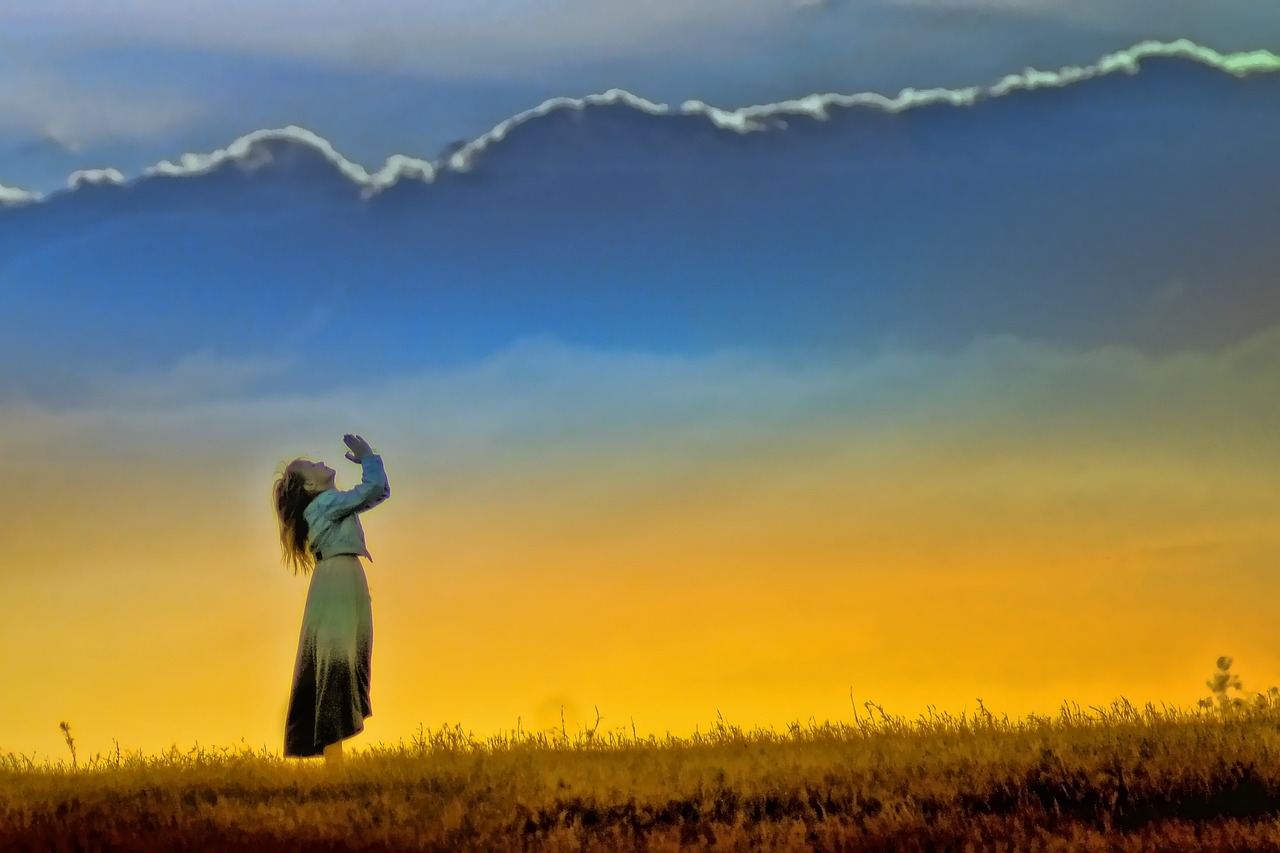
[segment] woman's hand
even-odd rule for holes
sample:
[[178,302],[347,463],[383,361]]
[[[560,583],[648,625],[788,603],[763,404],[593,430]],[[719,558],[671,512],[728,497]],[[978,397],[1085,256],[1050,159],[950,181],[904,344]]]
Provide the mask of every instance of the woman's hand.
[[346,434],[344,437],[344,441],[351,451],[344,455],[349,460],[356,463],[360,463],[365,455],[374,453],[368,442],[358,435]]

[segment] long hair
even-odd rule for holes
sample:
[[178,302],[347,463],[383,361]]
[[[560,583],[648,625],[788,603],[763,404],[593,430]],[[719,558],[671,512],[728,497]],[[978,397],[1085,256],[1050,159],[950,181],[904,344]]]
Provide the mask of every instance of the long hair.
[[295,575],[300,571],[305,575],[314,570],[315,560],[307,545],[309,526],[304,516],[304,511],[316,495],[306,490],[302,476],[286,467],[273,484],[273,501],[279,527],[282,564],[292,567]]

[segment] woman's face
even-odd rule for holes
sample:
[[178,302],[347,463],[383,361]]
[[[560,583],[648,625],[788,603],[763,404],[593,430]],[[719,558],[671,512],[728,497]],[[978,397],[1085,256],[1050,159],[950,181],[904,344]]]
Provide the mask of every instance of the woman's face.
[[301,476],[308,491],[319,492],[332,488],[334,484],[335,470],[326,466],[320,462],[312,462],[307,460],[297,459],[288,466],[289,471],[296,472]]

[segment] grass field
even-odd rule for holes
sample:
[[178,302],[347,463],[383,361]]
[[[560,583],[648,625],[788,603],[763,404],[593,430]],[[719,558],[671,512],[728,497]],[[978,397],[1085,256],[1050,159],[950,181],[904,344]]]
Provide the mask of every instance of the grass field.
[[0,849],[7,851],[96,850],[412,850],[457,851],[735,850],[1280,851],[1280,691],[1231,698],[1238,686],[1224,657],[1210,685],[1214,696],[1193,709],[1133,705],[1122,699],[1105,708],[1064,705],[1058,714],[1010,720],[981,711],[971,717],[930,712],[912,720],[892,716],[868,701],[852,723],[794,723],[786,731],[744,730],[721,719],[691,738],[643,739],[621,732],[524,732],[478,740],[458,726],[423,732],[394,746],[379,745],[350,753],[338,771],[264,751],[196,748],[153,756],[117,753],[79,761],[69,726],[64,729],[72,761],[38,765],[21,755],[0,755]]

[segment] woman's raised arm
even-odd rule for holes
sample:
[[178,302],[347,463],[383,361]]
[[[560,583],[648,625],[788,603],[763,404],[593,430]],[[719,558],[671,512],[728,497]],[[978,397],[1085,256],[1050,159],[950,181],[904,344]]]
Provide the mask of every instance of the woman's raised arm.
[[357,436],[346,436],[347,443],[353,452],[347,454],[347,458],[362,465],[362,482],[349,490],[330,489],[317,497],[318,508],[333,519],[338,520],[353,513],[365,511],[385,501],[390,495],[390,487],[381,456],[370,449],[367,443]]

